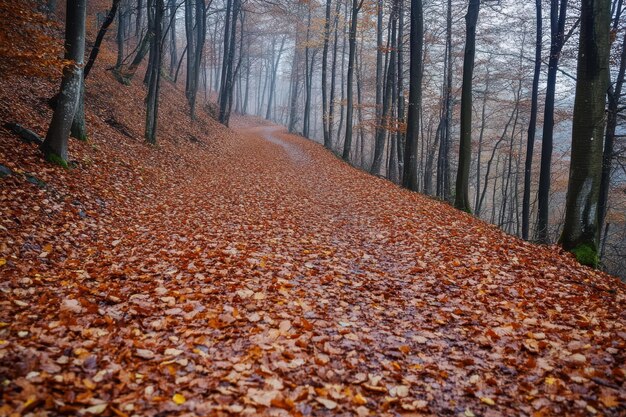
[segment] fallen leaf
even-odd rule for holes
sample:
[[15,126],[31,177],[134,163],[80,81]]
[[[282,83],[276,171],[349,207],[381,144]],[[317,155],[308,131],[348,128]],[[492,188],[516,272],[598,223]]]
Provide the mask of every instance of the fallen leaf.
[[338,404],[334,401],[324,398],[319,397],[315,399],[317,400],[316,401],[323,405],[326,409],[332,410],[336,408]]
[[108,405],[107,403],[101,403],[103,404],[99,404],[86,408],[85,408],[79,411],[80,414],[88,414],[97,415],[101,414],[107,409]]
[[495,405],[495,401],[492,399],[488,397],[482,397],[481,396],[480,401],[486,404],[491,406]]
[[144,349],[137,349],[135,355],[143,359],[153,359],[155,356],[154,352],[150,350]]

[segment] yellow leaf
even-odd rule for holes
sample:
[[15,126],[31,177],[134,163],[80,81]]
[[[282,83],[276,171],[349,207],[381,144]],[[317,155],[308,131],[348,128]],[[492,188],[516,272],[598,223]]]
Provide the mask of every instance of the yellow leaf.
[[178,405],[181,405],[185,403],[186,401],[185,397],[181,394],[175,394],[172,398],[173,402]]
[[484,397],[480,398],[480,401],[488,405],[495,405],[495,401],[492,399],[488,397]]
[[556,383],[557,379],[551,376],[549,376],[545,378],[544,383],[547,385],[554,385]]
[[2,266],[6,264],[7,262],[5,258],[0,258],[0,266]]
[[355,395],[353,399],[354,404],[363,405],[367,404],[367,399],[359,393],[360,394]]

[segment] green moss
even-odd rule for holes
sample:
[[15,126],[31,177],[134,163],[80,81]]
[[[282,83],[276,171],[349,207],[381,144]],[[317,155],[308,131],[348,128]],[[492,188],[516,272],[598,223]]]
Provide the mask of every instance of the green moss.
[[46,155],[46,159],[47,161],[60,166],[64,168],[69,168],[67,161],[66,161],[58,155],[52,152],[48,152]]
[[584,265],[590,266],[596,268],[598,267],[599,261],[597,250],[594,245],[586,244],[580,244],[571,250],[571,251],[575,256],[578,262]]
[[88,141],[88,136],[86,132],[82,133],[75,133],[77,134],[72,133],[72,137],[76,139],[81,141],[86,142]]

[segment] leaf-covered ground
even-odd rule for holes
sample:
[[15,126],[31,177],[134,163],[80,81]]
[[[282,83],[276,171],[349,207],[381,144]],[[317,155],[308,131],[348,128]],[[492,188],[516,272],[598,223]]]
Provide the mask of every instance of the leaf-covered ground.
[[[624,415],[626,411],[626,290],[615,278],[578,266],[571,257],[555,248],[525,243],[447,205],[410,192],[349,167],[319,146],[252,119],[238,120],[235,134],[203,116],[193,124],[187,119],[183,94],[165,82],[159,147],[148,147],[141,139],[143,90],[139,87],[121,87],[102,69],[88,84],[88,119],[91,135],[89,143],[72,142],[73,168],[67,171],[44,163],[33,144],[25,144],[0,128],[0,163],[12,172],[0,180],[0,415],[207,416],[409,416],[430,415],[479,416]],[[5,121],[19,121],[43,134],[50,114],[44,99],[53,93],[54,83],[0,80],[0,117]]]

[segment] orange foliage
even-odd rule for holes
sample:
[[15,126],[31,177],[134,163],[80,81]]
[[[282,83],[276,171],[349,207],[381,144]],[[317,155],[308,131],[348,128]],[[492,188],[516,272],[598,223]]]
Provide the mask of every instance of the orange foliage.
[[52,77],[59,74],[63,64],[62,55],[62,45],[55,37],[54,32],[59,30],[59,25],[36,11],[36,3],[31,0],[20,1],[0,0],[0,59],[0,76],[4,77],[18,75],[23,75],[41,77]]

